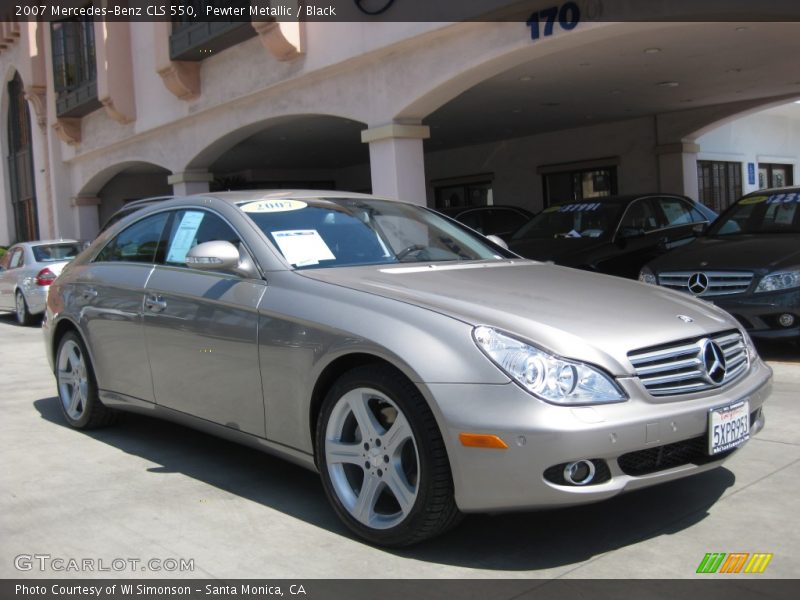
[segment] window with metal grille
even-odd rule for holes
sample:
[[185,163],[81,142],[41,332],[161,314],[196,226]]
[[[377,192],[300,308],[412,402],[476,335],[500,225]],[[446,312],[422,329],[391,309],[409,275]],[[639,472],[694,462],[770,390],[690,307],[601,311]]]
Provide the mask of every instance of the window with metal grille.
[[719,213],[738,199],[742,194],[742,163],[738,162],[708,161],[698,161],[698,179],[699,201]]
[[86,16],[52,23],[51,28],[54,87],[57,97],[57,113],[59,117],[77,117],[82,116],[100,107],[97,97],[97,81],[94,30],[94,21]]
[[38,221],[34,175],[30,115],[27,102],[24,96],[24,85],[18,73],[8,84],[9,106],[7,118],[8,127],[7,134],[9,152],[7,156],[10,190],[10,200],[13,208],[14,226],[14,237],[16,241],[30,241],[38,238]]

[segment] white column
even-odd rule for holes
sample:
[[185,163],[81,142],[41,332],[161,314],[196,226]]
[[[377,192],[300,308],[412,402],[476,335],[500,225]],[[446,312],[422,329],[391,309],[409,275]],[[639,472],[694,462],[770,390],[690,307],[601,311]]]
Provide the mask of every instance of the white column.
[[74,237],[79,240],[91,240],[95,238],[99,230],[99,206],[101,202],[99,198],[93,197],[80,196],[72,199],[71,205],[74,209],[76,235]]
[[699,145],[692,143],[680,142],[672,144],[665,144],[657,146],[656,151],[658,158],[660,191],[669,193],[682,194],[696,201],[699,193],[698,184],[697,157],[699,150]]
[[369,143],[372,187],[372,191],[376,195],[413,203],[424,206],[427,204],[425,171],[424,164],[423,140],[430,137],[429,127],[420,125],[390,124],[384,126],[372,128],[362,131],[362,142]]
[[173,186],[173,193],[178,196],[187,196],[206,193],[210,190],[209,184],[213,179],[213,175],[205,171],[186,171],[178,173],[174,173],[167,178],[167,183]]

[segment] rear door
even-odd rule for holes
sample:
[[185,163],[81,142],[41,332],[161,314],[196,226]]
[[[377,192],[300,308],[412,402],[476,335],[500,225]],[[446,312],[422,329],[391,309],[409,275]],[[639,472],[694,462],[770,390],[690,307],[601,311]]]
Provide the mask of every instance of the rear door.
[[143,294],[146,282],[163,250],[164,242],[162,238],[169,216],[165,211],[142,219],[124,229],[105,246],[92,263],[80,268],[67,301],[71,303],[70,313],[81,315],[82,324],[89,344],[100,389],[118,393],[153,402],[153,387],[142,327]]
[[0,271],[0,308],[9,310],[13,310],[15,306],[15,301],[14,294],[16,282],[24,262],[24,254],[23,247],[17,246],[11,248],[7,254],[3,259],[2,265],[4,269]]
[[265,436],[265,419],[258,354],[258,304],[266,289],[266,283],[260,279],[251,279],[230,273],[202,271],[186,267],[184,260],[189,249],[202,242],[225,240],[242,247],[240,237],[230,224],[217,213],[207,209],[192,208],[174,211],[164,260],[155,269],[147,284],[144,300],[144,327],[156,401],[163,406],[238,430],[261,436]]

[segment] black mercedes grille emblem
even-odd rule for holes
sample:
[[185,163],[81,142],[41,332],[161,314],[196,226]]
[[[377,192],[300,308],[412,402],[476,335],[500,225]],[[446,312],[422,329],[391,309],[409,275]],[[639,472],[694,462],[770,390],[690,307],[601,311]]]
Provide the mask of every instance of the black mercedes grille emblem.
[[708,277],[703,273],[699,272],[691,275],[688,280],[688,289],[695,295],[700,295],[708,289],[709,283]]
[[710,383],[719,384],[723,382],[726,374],[726,363],[724,353],[718,344],[709,339],[705,339],[700,342],[702,364],[705,371],[705,377]]

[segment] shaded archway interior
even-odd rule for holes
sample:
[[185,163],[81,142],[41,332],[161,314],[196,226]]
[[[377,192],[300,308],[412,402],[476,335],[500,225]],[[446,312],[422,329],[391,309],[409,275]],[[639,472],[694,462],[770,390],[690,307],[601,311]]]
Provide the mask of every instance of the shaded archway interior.
[[366,126],[359,122],[337,117],[321,115],[301,115],[273,120],[246,128],[246,138],[241,131],[233,132],[230,137],[240,139],[219,154],[208,167],[214,178],[211,186],[212,190],[307,188],[370,191],[369,148],[361,142],[361,132]]
[[81,196],[93,196],[99,199],[98,214],[100,226],[106,222],[111,215],[129,202],[148,197],[167,195],[172,194],[172,186],[167,183],[167,179],[170,174],[169,170],[154,164],[143,162],[132,162],[114,167],[97,176],[85,186],[82,192]]
[[696,23],[638,33],[634,31],[599,42],[562,51],[555,55],[532,60],[488,79],[464,92],[429,115],[423,121],[431,127],[431,138],[425,142],[426,151],[433,151],[512,138],[723,104],[762,99],[767,103],[770,98],[800,93],[800,64],[796,55],[796,23]]

